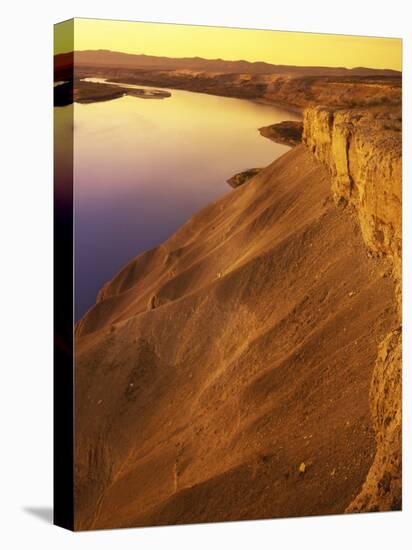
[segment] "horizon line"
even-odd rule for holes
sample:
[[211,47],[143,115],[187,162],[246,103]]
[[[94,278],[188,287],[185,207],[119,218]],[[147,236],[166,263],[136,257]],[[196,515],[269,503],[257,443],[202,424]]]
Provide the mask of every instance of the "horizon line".
[[[165,55],[157,55],[141,53],[135,53],[105,48],[89,49],[73,50],[69,50],[65,52],[60,52],[53,55],[54,57],[64,55],[85,52],[107,52],[124,55],[133,56],[141,56],[157,58],[163,58],[181,60],[186,60],[197,59],[205,61],[218,61],[232,63],[239,63],[239,62],[251,64],[262,64],[274,67],[312,68],[319,68],[342,69],[349,71],[359,69],[366,69],[376,71],[389,71],[402,74],[402,69],[384,68],[371,67],[360,65],[351,67],[339,65],[308,65],[276,64],[265,61],[251,61],[244,59],[238,59],[234,60],[221,58],[209,58],[198,56],[192,56],[176,57]],[[319,33],[308,33],[302,32],[302,34],[321,34]],[[294,31],[280,31],[283,32],[296,32]],[[345,37],[350,35],[341,35]],[[79,18],[82,19],[90,19],[88,18]],[[56,23],[55,25],[62,24],[60,23]]]

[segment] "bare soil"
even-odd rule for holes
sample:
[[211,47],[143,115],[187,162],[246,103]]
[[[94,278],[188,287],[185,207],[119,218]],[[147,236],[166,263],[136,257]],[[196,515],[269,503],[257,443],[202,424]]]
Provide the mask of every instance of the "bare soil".
[[396,325],[394,286],[380,262],[368,253],[351,207],[337,208],[330,197],[330,175],[300,144],[238,188],[203,209],[160,246],[135,258],[101,290],[97,303],[76,327],[76,529],[84,529],[185,523],[342,513],[359,492],[375,455],[375,442],[368,395],[379,341]]

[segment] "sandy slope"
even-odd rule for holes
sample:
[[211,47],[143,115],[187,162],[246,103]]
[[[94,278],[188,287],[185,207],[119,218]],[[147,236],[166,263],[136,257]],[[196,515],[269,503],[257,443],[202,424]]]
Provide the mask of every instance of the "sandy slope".
[[[330,178],[324,168],[301,145],[287,153],[245,184],[202,210],[163,245],[134,259],[100,293],[99,300],[77,327],[76,404],[77,442],[76,499],[77,529],[138,525],[243,519],[343,512],[359,491],[373,459],[375,441],[370,419],[368,394],[378,343],[395,325],[393,282],[384,274],[378,261],[369,257],[350,207],[338,209],[330,199]],[[298,472],[303,461],[307,471]]]

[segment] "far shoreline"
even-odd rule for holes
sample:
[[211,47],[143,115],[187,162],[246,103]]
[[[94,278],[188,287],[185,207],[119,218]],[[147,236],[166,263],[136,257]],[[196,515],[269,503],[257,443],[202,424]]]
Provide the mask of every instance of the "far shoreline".
[[[218,93],[206,90],[193,90],[186,87],[182,87],[158,85],[151,85],[134,82],[128,82],[123,79],[110,79],[100,75],[98,76],[91,76],[76,78],[72,81],[64,81],[66,82],[56,81],[54,84],[54,89],[58,88],[63,85],[66,85],[72,82],[74,87],[74,82],[89,82],[85,79],[92,78],[103,78],[107,83],[96,83],[96,85],[111,87],[117,86],[120,90],[122,85],[134,85],[153,90],[160,89],[166,92],[169,90],[182,91],[199,94],[204,94],[219,97],[229,98],[250,101],[250,102],[277,108],[287,111],[303,120],[303,116],[304,108],[297,107],[285,102],[277,101],[276,102],[262,97],[244,97],[239,95]],[[102,99],[85,100],[79,101],[85,103],[91,103],[103,100]],[[106,100],[116,99],[122,95],[114,93]],[[122,90],[126,93],[127,87]],[[58,107],[63,105],[54,105]],[[129,95],[133,95],[131,92]],[[164,97],[169,97],[165,95]]]

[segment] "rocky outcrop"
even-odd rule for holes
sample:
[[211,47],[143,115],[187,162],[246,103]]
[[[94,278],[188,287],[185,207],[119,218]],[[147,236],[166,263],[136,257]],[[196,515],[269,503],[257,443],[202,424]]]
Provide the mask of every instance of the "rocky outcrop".
[[282,121],[282,122],[259,128],[259,131],[261,135],[277,143],[293,147],[300,144],[302,140],[303,124],[301,121]]
[[382,113],[362,110],[336,111],[319,107],[306,110],[304,117],[304,141],[315,156],[329,167],[333,179],[332,190],[336,202],[353,204],[357,212],[363,236],[366,243],[374,253],[389,259],[393,275],[398,282],[401,277],[401,181],[402,169],[401,146],[401,121],[400,112],[395,111]]
[[401,329],[389,333],[379,346],[378,355],[374,370],[370,392],[370,398],[377,444],[375,457],[361,492],[347,508],[347,512],[400,510],[402,506],[401,452],[402,440],[402,408]]
[[381,257],[383,269],[395,280],[397,312],[399,328],[389,333],[379,345],[370,392],[371,412],[375,429],[377,446],[374,461],[360,493],[347,508],[347,512],[362,511],[393,510],[401,508],[401,237],[401,185],[402,171],[401,138],[401,110],[395,108],[384,112],[377,110],[334,110],[322,106],[305,111],[303,141],[316,158],[329,168],[332,178],[332,191],[335,202],[339,205],[349,205],[353,207],[357,215],[364,240],[372,254]]
[[402,78],[389,78],[373,77],[369,78],[351,77],[320,77],[310,76],[272,75],[267,79],[264,94],[265,99],[282,105],[291,106],[301,110],[307,108],[325,105],[342,108],[350,108],[362,106],[366,108],[389,106],[399,104],[402,91]]
[[228,179],[227,182],[231,187],[236,188],[242,185],[258,174],[261,170],[261,168],[251,168],[236,174]]

